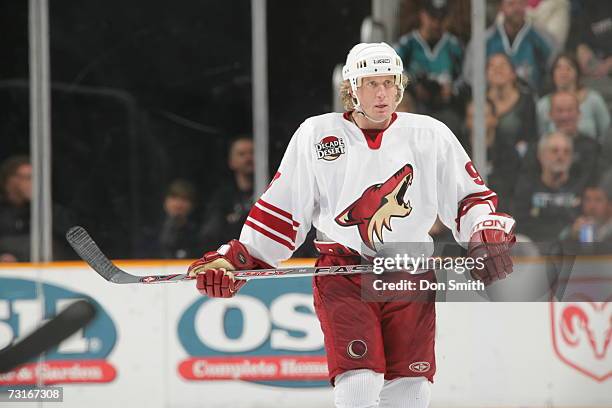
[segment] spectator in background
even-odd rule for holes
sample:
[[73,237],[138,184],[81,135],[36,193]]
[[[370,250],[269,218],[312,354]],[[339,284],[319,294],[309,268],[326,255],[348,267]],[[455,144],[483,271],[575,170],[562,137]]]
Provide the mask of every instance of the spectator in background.
[[13,156],[5,161],[0,169],[0,262],[9,262],[28,261],[30,257],[30,206],[32,187],[31,182],[32,170],[28,156]]
[[612,242],[612,203],[611,198],[601,186],[593,185],[585,188],[582,195],[581,210],[581,214],[577,217],[575,221],[562,230],[560,234],[560,239],[569,243],[580,244],[591,243],[595,242],[600,243],[607,243],[601,249],[605,248],[610,249]]
[[494,104],[498,122],[496,132],[496,144],[500,144],[500,148],[507,149],[512,155],[517,154],[519,158],[523,158],[527,151],[530,144],[534,144],[537,139],[537,132],[535,106],[532,94],[528,88],[519,86],[516,72],[509,57],[502,53],[492,54],[488,59],[486,71],[487,79],[487,96]]
[[601,169],[599,161],[601,149],[599,143],[592,138],[581,133],[578,128],[580,116],[579,103],[576,94],[564,91],[560,91],[552,95],[551,99],[550,114],[550,119],[556,129],[572,139],[573,146],[572,173],[575,177],[583,179],[584,183],[589,183],[592,178],[596,176]]
[[[445,20],[445,29],[457,37],[462,44],[466,44],[469,40],[471,35],[471,0],[446,0],[448,7],[448,16]],[[407,33],[419,27],[419,13],[426,2],[431,0],[401,0],[399,7],[399,33]]]
[[[25,262],[30,260],[30,208],[32,196],[32,168],[29,157],[24,155],[9,157],[0,167],[0,262]],[[57,204],[53,204],[52,210],[53,224],[52,250],[54,259],[69,259],[74,258],[74,253],[68,246],[64,237],[66,231],[75,224],[72,212]]]
[[612,73],[612,3],[608,0],[583,0],[583,4],[582,11],[576,24],[577,28],[578,45],[576,51],[579,63],[583,72],[587,77],[598,78],[609,77]]
[[446,0],[425,0],[419,12],[419,27],[400,38],[397,47],[398,55],[402,58],[405,70],[410,74],[411,82],[409,89],[415,100],[417,112],[433,116],[447,124],[451,129],[458,130],[460,122],[458,110],[454,108],[456,83],[460,76],[463,58],[463,49],[458,39],[453,35],[447,32],[444,27],[448,11],[448,6]]
[[449,4],[449,14],[447,26],[448,31],[456,36],[463,46],[468,43],[471,35],[471,0],[453,0],[448,2]]
[[[554,46],[542,33],[526,20],[527,0],[501,0],[500,11],[503,16],[503,22],[498,21],[488,29],[486,37],[486,53],[487,57],[500,53],[507,55],[510,59],[517,75],[531,87],[536,93],[540,92],[541,84],[554,53]],[[463,72],[464,79],[471,84],[472,69],[471,42],[466,54]]]
[[193,185],[188,181],[177,179],[170,184],[166,193],[163,204],[163,215],[160,221],[150,230],[145,231],[142,243],[138,251],[138,256],[148,258],[177,259],[191,258],[198,255],[197,237],[198,226],[193,217],[193,212],[196,202],[196,191]]
[[252,139],[241,135],[232,141],[229,149],[228,166],[233,173],[233,177],[224,184],[220,186],[210,199],[205,209],[202,226],[200,230],[201,247],[216,247],[240,235],[242,227],[253,204],[254,153]]
[[[593,138],[601,143],[604,136],[610,125],[610,115],[605,102],[599,92],[584,86],[581,81],[581,72],[577,61],[570,53],[561,53],[555,60],[552,66],[551,73],[554,92],[559,91],[563,91],[573,93],[577,98],[579,102],[580,118],[578,125],[578,130],[585,135]],[[555,127],[550,118],[551,93],[539,99],[537,106],[538,116],[539,134],[547,134],[555,130]]]
[[[496,142],[496,130],[498,122],[496,114],[495,106],[491,100],[487,98],[485,106],[485,137],[487,161],[486,167],[482,172],[486,177],[487,185],[498,194],[498,210],[503,212],[510,211],[513,192],[516,181],[521,164],[519,156],[513,149],[509,149],[502,143]],[[474,106],[473,102],[469,102],[466,108],[466,114],[465,133],[462,142],[469,156],[472,157],[474,141]]]
[[580,195],[585,187],[582,180],[572,177],[570,173],[573,151],[571,139],[563,133],[557,132],[541,138],[538,144],[537,157],[540,163],[541,171],[535,180],[531,173],[522,174],[517,183],[513,204],[518,229],[520,233],[526,235],[535,242],[543,242],[557,239],[562,229],[568,224],[572,222],[580,202]]

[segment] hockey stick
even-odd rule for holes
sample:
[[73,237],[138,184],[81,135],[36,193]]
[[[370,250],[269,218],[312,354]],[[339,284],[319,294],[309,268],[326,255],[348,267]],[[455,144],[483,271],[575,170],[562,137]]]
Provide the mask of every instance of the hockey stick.
[[48,350],[54,347],[90,322],[96,316],[96,311],[93,305],[84,300],[78,300],[70,305],[56,316],[16,344],[0,351],[0,373],[7,372]]
[[[187,274],[154,275],[142,276],[133,275],[119,268],[110,261],[103,253],[84,228],[76,226],[70,229],[66,235],[67,240],[79,256],[95,271],[107,281],[119,284],[142,283],[146,284],[176,282],[195,279]],[[268,269],[232,271],[234,278],[242,280],[275,278],[357,274],[374,273],[374,265],[348,265],[346,266],[303,267]],[[422,269],[407,272],[418,274],[427,271]]]
[[[79,256],[95,271],[107,281],[118,284],[141,283],[162,283],[192,280],[194,279],[186,274],[159,275],[139,276],[133,275],[119,268],[110,261],[103,253],[84,228],[76,226],[70,229],[66,235],[67,240]],[[333,275],[367,273],[373,272],[373,265],[350,265],[348,266],[313,267],[305,267],[270,269],[233,271],[234,278],[243,280],[254,279],[290,277],[302,277],[318,275]]]

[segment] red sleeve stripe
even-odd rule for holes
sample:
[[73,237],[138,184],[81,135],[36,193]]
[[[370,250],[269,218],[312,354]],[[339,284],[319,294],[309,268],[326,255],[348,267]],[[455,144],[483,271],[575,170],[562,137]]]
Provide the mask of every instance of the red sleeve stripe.
[[254,204],[254,207],[256,207],[262,211],[271,215],[286,222],[296,229],[299,227],[299,223],[283,215],[268,208],[263,205],[262,205],[259,201]]
[[281,216],[287,218],[289,222],[293,223],[294,226],[299,227],[300,223],[296,221],[294,221],[291,214],[267,202],[260,198],[255,204],[259,204],[269,210],[273,212],[277,213],[278,216]]
[[249,216],[250,218],[271,229],[292,242],[295,242],[297,231],[297,227],[294,227],[290,220],[284,217],[280,218],[276,213],[268,211],[263,208],[256,203],[251,209]]
[[265,236],[274,241],[288,248],[289,250],[294,251],[295,247],[293,243],[288,241],[284,238],[274,234],[275,231],[268,230],[265,226],[260,224],[256,221],[249,217],[248,217],[245,223],[245,225],[260,233]]
[[477,205],[488,205],[492,213],[496,211],[498,199],[497,194],[490,190],[485,191],[471,194],[467,196],[459,203],[458,214],[456,220],[457,227],[457,231],[460,231],[460,222],[462,217],[468,213],[470,209]]

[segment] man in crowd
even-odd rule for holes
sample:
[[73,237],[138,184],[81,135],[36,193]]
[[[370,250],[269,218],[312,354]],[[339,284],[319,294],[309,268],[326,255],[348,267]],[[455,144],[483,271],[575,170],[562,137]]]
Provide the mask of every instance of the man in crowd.
[[254,170],[254,160],[253,141],[249,137],[239,136],[232,141],[229,148],[228,165],[233,174],[231,180],[219,187],[208,201],[203,216],[203,222],[200,232],[201,241],[205,247],[214,247],[239,235],[253,202]]
[[598,142],[592,138],[580,133],[578,129],[578,124],[580,117],[580,111],[579,102],[575,94],[564,91],[559,91],[551,96],[550,118],[556,130],[563,133],[572,139],[573,148],[572,171],[575,177],[584,179],[585,184],[595,177],[601,171],[601,166],[599,162],[601,147]]
[[[566,243],[583,244],[587,244],[598,243],[594,245],[585,245],[586,253],[594,253],[588,249],[597,247],[597,249],[610,251],[612,248],[612,201],[604,188],[598,185],[591,185],[586,188],[582,194],[581,213],[576,219],[561,232],[560,239],[566,241]],[[579,248],[579,246],[574,246],[574,248]]]
[[32,175],[32,169],[28,156],[13,156],[5,161],[0,169],[0,261],[7,262],[28,261],[30,257],[30,205],[32,189],[31,179]]
[[[549,38],[549,34],[537,30],[526,18],[527,0],[501,0],[500,9],[503,18],[497,21],[487,30],[486,41],[486,57],[499,53],[505,53],[511,60],[516,70],[517,75],[531,87],[536,93],[540,92],[546,74],[555,52],[555,47]],[[470,84],[472,79],[472,44],[470,44],[467,51],[463,71],[464,79]]]
[[[32,196],[32,168],[29,157],[24,155],[9,157],[0,167],[0,262],[24,262],[30,260],[30,208]],[[70,259],[75,257],[74,253],[68,246],[64,238],[64,234],[74,223],[74,216],[72,212],[57,204],[53,204],[52,210],[53,222],[53,231],[52,250],[54,259]]]
[[576,52],[583,73],[588,77],[599,79],[607,78],[606,85],[609,86],[612,72],[612,4],[610,1],[592,0],[584,0],[578,17],[575,25],[576,37],[578,41]]
[[458,39],[444,29],[448,11],[448,6],[446,0],[426,0],[419,14],[419,27],[399,39],[397,51],[403,61],[406,71],[410,74],[411,84],[408,89],[414,97],[417,105],[416,112],[431,115],[444,122],[452,129],[458,130],[460,121],[454,101],[456,94],[456,83],[460,76],[463,59],[463,49]]
[[541,242],[556,240],[561,230],[574,219],[580,203],[580,195],[585,185],[583,180],[571,175],[570,171],[573,153],[572,139],[560,131],[540,138],[537,151],[537,158],[541,169],[534,179],[534,175],[530,173],[524,173],[519,179],[516,186],[513,205],[513,212],[516,217],[519,228],[519,232],[526,235],[534,241]]

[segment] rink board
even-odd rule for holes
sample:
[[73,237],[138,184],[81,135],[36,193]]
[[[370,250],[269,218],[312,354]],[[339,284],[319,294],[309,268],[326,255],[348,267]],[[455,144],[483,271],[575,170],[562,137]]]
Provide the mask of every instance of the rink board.
[[[64,387],[64,407],[172,407],[333,407],[332,391],[326,380],[323,338],[313,310],[310,278],[252,281],[232,300],[210,300],[199,295],[191,282],[156,285],[118,285],[107,283],[85,266],[78,264],[51,264],[43,267],[19,266],[0,268],[0,349],[23,337],[44,318],[50,318],[73,299],[88,298],[96,304],[99,314],[92,324],[49,353],[38,370],[34,362],[8,374],[0,375],[0,391],[34,382],[39,378]],[[606,331],[611,329],[612,303],[596,302],[575,304],[529,303],[438,303],[437,368],[431,407],[612,407],[612,345],[606,342]],[[129,262],[121,265],[132,273],[145,275],[183,273],[186,264]],[[561,324],[569,312],[589,317],[587,326]],[[3,405],[25,407],[39,405],[26,403]],[[241,381],[233,380],[238,374],[243,376]]]

